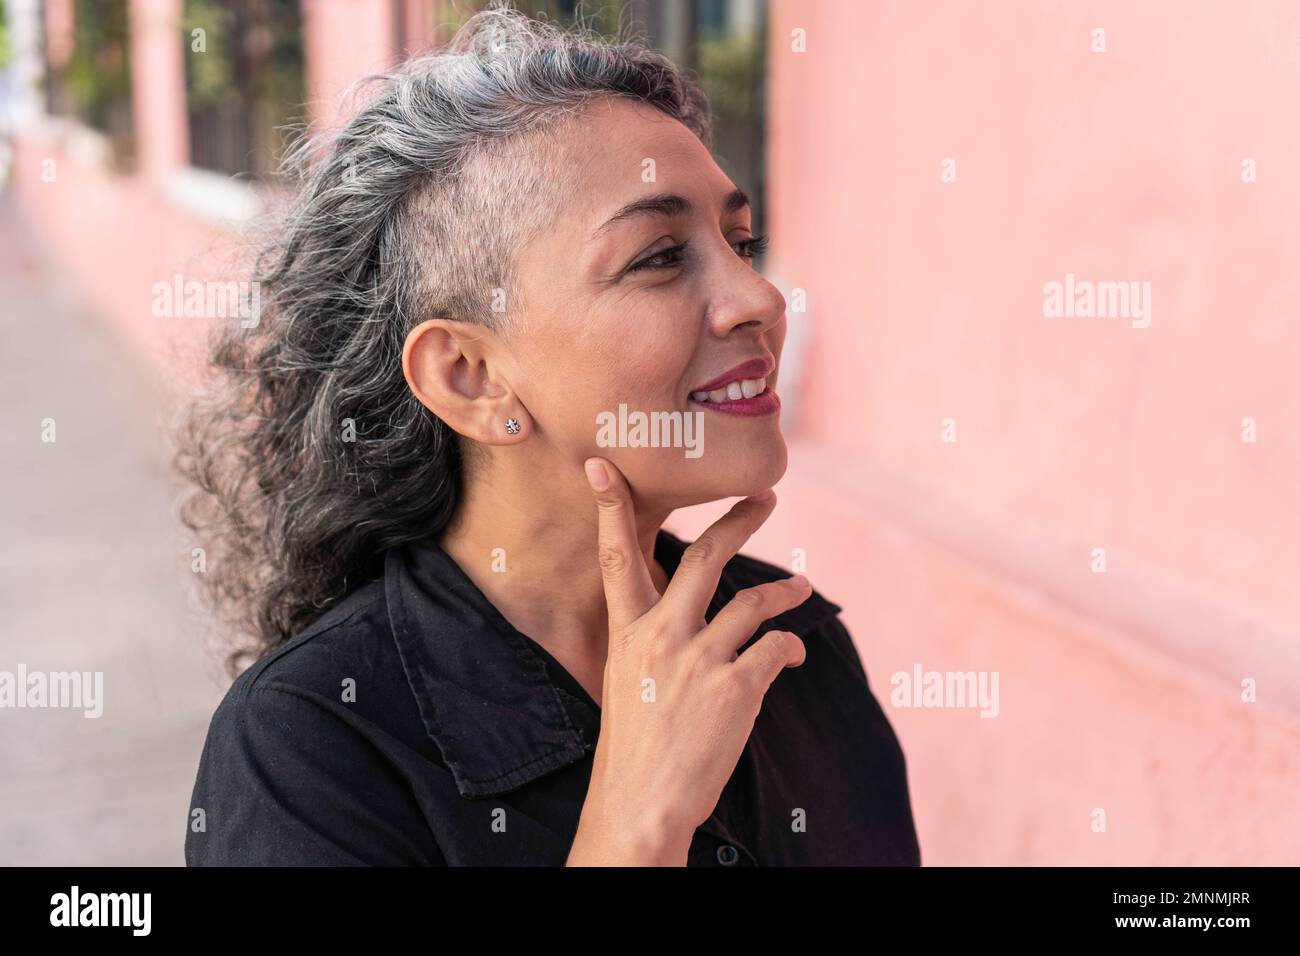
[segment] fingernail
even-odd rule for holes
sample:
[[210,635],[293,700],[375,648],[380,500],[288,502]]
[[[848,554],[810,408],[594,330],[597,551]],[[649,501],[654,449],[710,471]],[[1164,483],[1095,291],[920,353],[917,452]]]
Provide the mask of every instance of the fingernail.
[[609,478],[608,473],[602,463],[592,458],[585,463],[585,470],[590,486],[596,491],[603,491],[609,486]]
[[802,574],[797,574],[788,579],[793,586],[802,587],[808,584],[809,582],[806,576]]

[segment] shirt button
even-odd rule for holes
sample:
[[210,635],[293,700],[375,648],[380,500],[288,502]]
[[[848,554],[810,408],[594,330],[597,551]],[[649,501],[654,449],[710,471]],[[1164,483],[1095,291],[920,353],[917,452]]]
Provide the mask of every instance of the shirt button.
[[716,856],[719,863],[724,866],[730,866],[735,864],[739,858],[739,854],[735,847],[730,845],[721,845],[716,852]]

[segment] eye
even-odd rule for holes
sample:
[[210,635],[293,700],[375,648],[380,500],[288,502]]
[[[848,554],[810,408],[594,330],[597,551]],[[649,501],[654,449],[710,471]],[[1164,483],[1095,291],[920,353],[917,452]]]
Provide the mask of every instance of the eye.
[[767,250],[769,243],[769,234],[759,236],[741,240],[734,244],[738,249],[739,254],[743,257],[753,259],[763,254]]
[[682,254],[687,248],[688,242],[683,242],[677,245],[661,250],[631,265],[626,271],[630,273],[646,268],[655,269],[672,268],[680,263]]

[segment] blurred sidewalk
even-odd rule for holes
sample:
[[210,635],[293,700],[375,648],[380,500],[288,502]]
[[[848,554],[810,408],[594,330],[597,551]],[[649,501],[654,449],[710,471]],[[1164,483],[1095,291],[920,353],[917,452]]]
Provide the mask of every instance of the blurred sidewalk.
[[[0,708],[0,865],[181,865],[189,797],[207,723],[225,685],[218,663],[204,650],[200,617],[185,604],[191,589],[189,551],[171,507],[176,495],[163,442],[164,402],[154,374],[77,300],[70,281],[41,249],[8,198],[0,199],[0,345],[5,360],[0,385],[0,452],[6,464],[0,496],[0,671],[103,671],[103,716],[88,719],[81,710]],[[56,441],[42,441],[44,419],[54,419]]]

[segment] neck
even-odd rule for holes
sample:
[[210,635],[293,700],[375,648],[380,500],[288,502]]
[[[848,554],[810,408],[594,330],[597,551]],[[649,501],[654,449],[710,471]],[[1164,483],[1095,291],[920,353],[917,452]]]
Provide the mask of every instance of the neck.
[[[457,512],[439,540],[442,547],[509,622],[562,662],[582,660],[604,667],[608,637],[606,602],[597,554],[597,521],[595,500],[580,467],[547,476],[529,468],[510,472],[497,468],[467,480]],[[669,578],[653,557],[657,533],[669,513],[637,512],[637,539],[653,581],[662,594]]]

